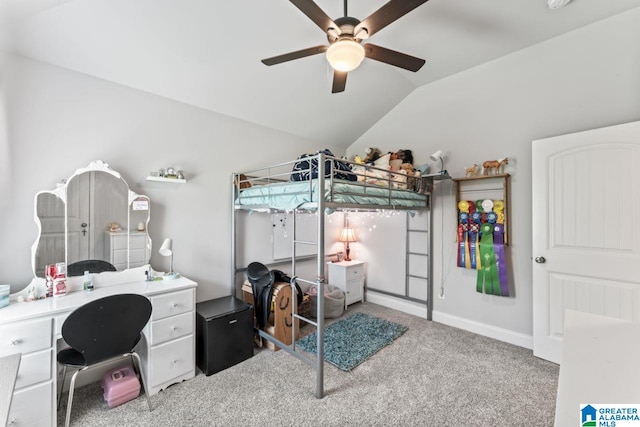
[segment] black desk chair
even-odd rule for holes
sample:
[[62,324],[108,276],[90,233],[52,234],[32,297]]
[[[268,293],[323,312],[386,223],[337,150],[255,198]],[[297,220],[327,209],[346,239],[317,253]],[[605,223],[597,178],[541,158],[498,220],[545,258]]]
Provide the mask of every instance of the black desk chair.
[[111,263],[103,260],[83,260],[72,263],[67,266],[67,276],[82,276],[86,270],[90,273],[99,273],[107,271],[118,271]]
[[137,362],[150,412],[151,406],[143,373],[141,369],[140,358],[134,349],[141,337],[141,333],[150,318],[152,310],[151,302],[145,297],[135,294],[119,294],[98,299],[90,302],[74,310],[67,318],[62,327],[62,336],[70,347],[59,351],[57,357],[58,362],[64,366],[62,377],[62,382],[58,396],[58,408],[60,404],[60,399],[68,366],[78,369],[72,377],[69,389],[65,426],[69,426],[72,403],[75,383],[78,373],[97,363],[118,357],[131,357],[133,363]]

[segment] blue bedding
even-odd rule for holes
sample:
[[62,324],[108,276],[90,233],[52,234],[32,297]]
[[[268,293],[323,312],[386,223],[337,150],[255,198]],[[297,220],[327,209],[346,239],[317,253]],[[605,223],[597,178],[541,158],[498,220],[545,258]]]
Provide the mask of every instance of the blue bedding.
[[[409,190],[367,185],[362,183],[326,179],[324,199],[329,203],[378,206],[382,209],[391,207],[424,209],[428,207],[428,196]],[[243,206],[258,206],[281,210],[290,210],[311,207],[310,203],[316,203],[318,199],[317,190],[317,179],[308,181],[279,183],[252,187],[240,191],[236,204]]]

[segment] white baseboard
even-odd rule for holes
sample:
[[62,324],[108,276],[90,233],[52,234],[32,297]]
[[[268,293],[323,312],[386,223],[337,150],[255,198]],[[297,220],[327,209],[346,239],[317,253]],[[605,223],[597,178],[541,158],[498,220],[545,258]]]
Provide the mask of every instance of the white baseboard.
[[[501,328],[452,315],[433,310],[433,321],[468,331],[480,335],[488,337],[529,349],[533,349],[533,337],[528,335]],[[427,309],[426,304],[422,304],[367,290],[366,295],[366,301],[427,319]]]
[[493,326],[466,319],[456,316],[436,311],[433,311],[433,321],[468,331],[480,335],[485,336],[515,345],[529,349],[533,349],[533,338],[532,336]]
[[417,316],[423,318],[427,319],[427,308],[426,304],[418,303],[391,296],[385,294],[377,293],[374,291],[367,290],[366,295],[366,301],[369,302]]

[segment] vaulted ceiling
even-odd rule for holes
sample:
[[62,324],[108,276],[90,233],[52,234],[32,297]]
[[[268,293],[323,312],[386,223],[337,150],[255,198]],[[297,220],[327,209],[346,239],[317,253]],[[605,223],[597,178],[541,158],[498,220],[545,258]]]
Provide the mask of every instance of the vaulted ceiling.
[[[574,0],[562,9],[550,10],[545,0],[431,0],[374,35],[369,42],[425,59],[425,67],[414,73],[366,59],[360,67],[349,74],[345,93],[331,94],[332,71],[321,54],[269,67],[262,64],[261,59],[288,52],[327,43],[326,35],[288,0],[32,0],[0,0],[0,25],[3,29],[1,49],[44,62],[320,142],[348,146],[417,87],[436,81],[624,11],[640,6],[640,0]],[[348,6],[349,15],[362,20],[384,4],[387,0],[350,0]],[[333,20],[343,15],[343,0],[315,0]]]

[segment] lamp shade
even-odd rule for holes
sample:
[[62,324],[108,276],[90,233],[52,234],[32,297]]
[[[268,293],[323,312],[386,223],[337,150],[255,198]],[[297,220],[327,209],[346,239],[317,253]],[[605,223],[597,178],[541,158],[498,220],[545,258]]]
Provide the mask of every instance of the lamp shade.
[[166,238],[163,242],[159,250],[159,254],[163,256],[171,256],[172,254],[172,239],[168,238]]
[[442,150],[439,150],[437,151],[431,155],[429,156],[430,160],[435,162],[441,159],[442,157]]
[[351,228],[344,228],[341,233],[339,240],[339,241],[344,242],[356,242],[357,240],[353,229]]
[[365,56],[365,52],[364,48],[361,44],[349,39],[342,39],[344,40],[339,40],[330,45],[326,52],[327,59],[331,66],[336,70],[345,72],[352,71],[360,65]]

